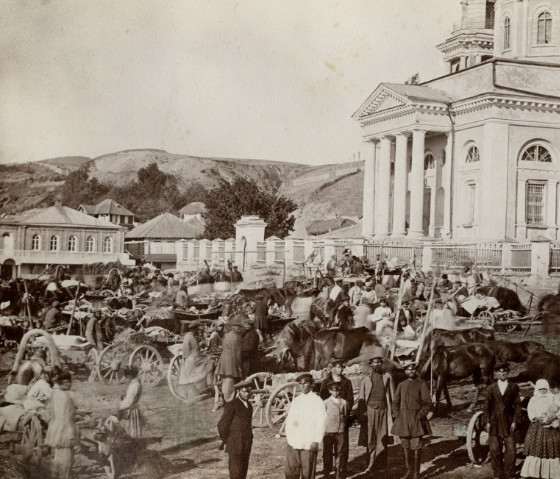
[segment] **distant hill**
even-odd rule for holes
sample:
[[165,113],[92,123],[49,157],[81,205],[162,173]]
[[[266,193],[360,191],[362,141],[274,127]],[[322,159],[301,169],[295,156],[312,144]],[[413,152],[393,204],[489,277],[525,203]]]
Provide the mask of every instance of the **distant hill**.
[[227,181],[240,177],[252,179],[263,189],[290,197],[300,205],[301,221],[307,225],[314,221],[334,217],[334,212],[350,217],[361,216],[362,201],[361,196],[363,176],[355,173],[364,166],[360,162],[317,166],[252,159],[210,158],[168,153],[162,150],[143,149],[116,152],[91,159],[83,156],[73,156],[48,159],[32,163],[0,165],[0,213],[15,213],[32,208],[51,205],[62,187],[67,174],[89,163],[90,175],[104,183],[123,185],[135,179],[137,171],[153,162],[157,164],[160,170],[177,178],[180,189],[185,189],[193,182],[197,182],[208,188],[214,187],[223,179]]

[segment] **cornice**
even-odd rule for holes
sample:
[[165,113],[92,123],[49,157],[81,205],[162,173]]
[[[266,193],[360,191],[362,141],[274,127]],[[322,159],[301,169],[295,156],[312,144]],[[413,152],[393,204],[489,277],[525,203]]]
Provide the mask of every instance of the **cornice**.
[[419,112],[425,114],[441,116],[447,116],[448,112],[447,106],[443,104],[427,103],[413,103],[377,113],[373,113],[360,119],[362,126],[367,126],[373,124],[379,123],[401,117],[404,117]]
[[[391,98],[396,100],[402,103],[402,107],[407,107],[408,100],[397,94],[391,90],[385,87],[382,87],[379,93],[375,98],[375,99],[365,106],[359,113],[358,118],[360,120],[364,119],[373,114],[374,114],[379,107],[387,98]],[[401,108],[401,106],[398,106],[391,109],[392,110],[396,108]]]
[[560,112],[560,101],[551,101],[528,99],[518,99],[493,96],[488,97],[480,98],[467,101],[460,104],[451,106],[451,113],[455,115],[467,114],[473,112],[495,107],[505,109],[511,109],[528,111],[549,112]]

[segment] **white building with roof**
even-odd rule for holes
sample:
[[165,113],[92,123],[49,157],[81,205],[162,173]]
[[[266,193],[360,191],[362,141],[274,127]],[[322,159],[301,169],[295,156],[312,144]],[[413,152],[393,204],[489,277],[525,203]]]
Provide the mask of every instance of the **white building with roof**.
[[51,265],[65,265],[71,274],[75,273],[83,264],[119,262],[125,265],[135,265],[124,251],[124,239],[125,229],[109,222],[94,218],[76,210],[58,204],[47,208],[38,209],[0,219],[0,260],[2,278],[23,277],[41,272]]
[[462,0],[462,20],[455,26],[450,38],[438,46],[444,57],[448,74],[416,85],[381,83],[352,116],[361,126],[368,152],[365,162],[363,232],[365,236],[379,238],[444,238],[468,241],[516,239],[523,240],[545,236],[553,240],[560,240],[560,70],[560,6],[558,1],[546,0]]
[[106,199],[95,205],[89,205],[83,204],[78,207],[78,211],[80,211],[96,218],[108,221],[117,225],[123,226],[131,229],[134,225],[134,213],[124,207],[112,199]]

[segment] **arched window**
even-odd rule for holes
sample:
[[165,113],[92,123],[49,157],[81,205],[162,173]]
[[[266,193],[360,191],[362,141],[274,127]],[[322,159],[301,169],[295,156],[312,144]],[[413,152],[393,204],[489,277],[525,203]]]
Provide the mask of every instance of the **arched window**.
[[433,154],[429,152],[425,154],[424,163],[424,170],[427,170],[435,168],[435,160]]
[[86,252],[94,252],[95,246],[95,242],[93,237],[92,236],[88,236],[86,240]]
[[504,49],[510,49],[511,47],[511,42],[510,38],[511,30],[511,22],[509,17],[505,17],[504,24],[504,32],[503,36],[504,44]]
[[543,12],[538,16],[537,23],[537,44],[547,44],[551,43],[552,37],[552,15],[548,12]]
[[110,237],[106,237],[104,238],[103,247],[103,252],[106,253],[111,253],[112,251],[112,238]]
[[467,150],[467,153],[465,159],[465,163],[472,163],[479,162],[480,160],[480,155],[478,147],[473,145]]
[[543,162],[548,163],[552,162],[552,157],[549,150],[543,146],[539,144],[534,144],[527,147],[522,153],[521,157],[521,161],[534,162]]
[[49,250],[52,251],[58,251],[59,247],[59,240],[58,236],[54,235],[52,235],[50,239],[50,245]]
[[70,236],[68,242],[68,251],[73,252],[77,251],[77,240],[76,236]]
[[41,238],[39,235],[35,234],[32,238],[32,242],[31,249],[35,251],[37,251],[41,249]]

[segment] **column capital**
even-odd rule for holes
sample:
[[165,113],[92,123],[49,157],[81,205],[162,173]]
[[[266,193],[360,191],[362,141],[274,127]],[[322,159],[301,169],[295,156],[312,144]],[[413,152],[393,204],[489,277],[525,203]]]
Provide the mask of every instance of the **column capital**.
[[410,136],[410,132],[408,131],[402,131],[394,134],[395,138],[400,137],[408,138]]

